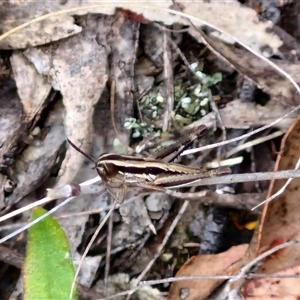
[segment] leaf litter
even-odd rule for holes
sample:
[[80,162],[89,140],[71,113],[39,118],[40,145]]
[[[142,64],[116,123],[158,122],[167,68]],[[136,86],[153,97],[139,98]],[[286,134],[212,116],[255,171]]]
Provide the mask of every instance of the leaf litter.
[[[123,127],[127,119],[134,116],[134,99],[139,96],[134,95],[134,67],[137,57],[142,56],[142,44],[138,45],[140,21],[144,27],[156,20],[166,25],[177,23],[192,26],[184,15],[172,14],[163,7],[171,7],[171,3],[164,2],[160,10],[122,5],[124,9],[130,8],[133,14],[118,11],[115,15],[98,15],[78,16],[85,13],[90,9],[76,9],[76,14],[67,18],[64,24],[61,18],[44,20],[2,40],[1,49],[14,49],[10,59],[14,78],[2,82],[2,99],[1,120],[9,130],[1,130],[2,156],[2,207],[19,202],[29,202],[42,196],[46,188],[73,182],[78,183],[91,178],[90,164],[85,164],[80,168],[85,159],[67,147],[64,141],[67,136],[85,152],[89,152],[96,157],[103,152],[112,151],[116,134],[114,127],[121,133],[120,139],[127,144],[130,140],[128,132]],[[215,68],[222,73],[222,82],[215,87],[214,94],[219,94],[228,101],[219,103],[219,112],[229,139],[234,136],[233,127],[251,132],[251,128],[266,124],[283,115],[283,108],[288,112],[299,102],[290,82],[256,56],[221,39],[213,30],[199,33],[189,26],[188,33],[202,48],[200,52],[184,52],[191,63],[196,59],[208,66],[205,72],[212,72]],[[181,8],[183,13],[189,13],[195,26],[200,26],[199,19],[221,29],[253,49],[269,57],[276,56],[281,58],[274,63],[297,79],[298,62],[284,59],[288,53],[292,55],[299,44],[290,42],[288,50],[283,47],[288,36],[276,34],[276,26],[269,22],[262,22],[255,11],[237,3],[186,3]],[[94,215],[73,218],[62,225],[71,241],[73,257],[79,259],[80,253],[103,214],[96,213],[97,208],[109,205],[111,199],[106,195],[98,195],[75,200],[76,204],[66,206],[63,213],[82,212],[86,209],[95,211]],[[147,228],[148,224],[134,223],[135,213],[131,216],[128,224],[124,223],[116,212],[112,217],[118,226],[114,227],[115,235],[121,237],[112,241],[113,248],[123,246],[118,262],[112,255],[111,274],[129,271],[135,264],[139,270],[129,274],[135,277],[135,272],[140,272],[147,263],[141,260],[148,257],[149,244],[145,249],[142,241],[140,250],[133,253],[125,250],[124,244],[132,245]],[[296,227],[296,216],[288,214],[281,218],[283,223],[277,224],[275,214],[267,212],[259,241],[255,234],[249,249],[255,246],[264,251],[275,245],[297,238],[295,233],[288,237],[284,232],[285,226],[292,224]],[[175,260],[181,260],[177,249],[182,249],[186,259],[200,251],[187,251],[181,241],[170,238],[171,244],[176,245],[172,251],[166,249],[164,255],[173,259],[166,261],[164,267],[160,264],[154,265],[149,278],[165,277],[168,267],[174,275],[178,267]],[[104,229],[90,254],[82,281],[89,287],[95,279],[98,263],[102,271],[106,234]],[[30,6],[33,15],[19,17],[15,23],[2,19],[3,28],[7,31],[25,22],[31,21],[35,16],[62,9],[74,8],[75,3],[60,4],[48,3],[46,7]],[[258,86],[253,90],[269,96],[266,105],[259,102],[245,103],[238,99],[240,84],[245,78],[250,79]],[[162,62],[163,49],[155,55],[161,58],[161,63],[141,81],[140,94],[152,87],[153,82],[164,82],[164,78],[157,76],[159,69],[165,67]],[[178,204],[171,209],[166,205],[157,224],[158,238],[167,231],[166,224],[171,221],[179,210]],[[259,170],[257,146],[249,150],[239,154],[251,161],[252,165],[242,164],[236,172]],[[272,155],[276,155],[278,140],[274,139],[263,151],[270,161],[261,171],[272,170]],[[116,81],[115,102],[115,125],[111,122],[109,98],[112,78]],[[297,264],[283,260],[283,264],[270,272],[293,274],[297,271]],[[198,121],[213,129],[219,126],[214,110]],[[174,80],[178,83],[180,72],[187,74],[184,66],[178,62],[178,57],[173,55],[171,61],[174,72]],[[242,185],[234,188],[240,192],[261,192],[262,185]],[[105,8],[93,5],[93,13],[114,13],[114,7]],[[280,214],[285,211],[280,205],[283,194],[268,205],[278,205],[273,211]],[[245,264],[245,260],[228,269],[223,274],[234,274]],[[12,16],[25,9],[26,4],[9,7]],[[197,158],[204,164],[216,154],[207,150],[203,158]],[[230,100],[228,89],[230,76],[234,78],[232,91],[236,96]],[[284,125],[278,124],[280,129],[286,131],[294,119],[290,116]],[[257,297],[250,281],[241,292],[250,291]],[[149,149],[158,143],[153,135],[149,140]],[[185,289],[189,300],[192,292],[199,293],[199,288],[195,290]],[[206,143],[218,141],[218,136],[209,136]],[[147,53],[147,59],[155,63],[154,53]],[[188,38],[186,33],[176,42],[183,48],[180,42]],[[276,223],[278,235],[274,236],[272,221]],[[287,169],[294,169],[295,161],[286,164]],[[60,29],[54,34],[52,24],[56,24]],[[283,293],[287,293],[288,283],[282,285]],[[190,73],[185,84],[191,85],[192,79]],[[275,253],[275,257],[296,246]],[[247,16],[242,23],[238,22],[241,15]],[[295,178],[285,192],[296,184]],[[127,261],[127,270],[119,267]],[[128,211],[142,211],[131,206]],[[203,55],[209,48],[211,57]],[[53,89],[60,92],[60,97],[55,96]],[[249,117],[256,110],[261,114]],[[208,209],[196,206],[195,211]],[[250,258],[257,256],[259,252],[251,253]],[[6,102],[8,96],[15,101]],[[227,268],[220,265],[219,272]],[[207,267],[205,255],[202,262]],[[176,134],[168,136],[176,140]],[[272,232],[264,236],[264,230]],[[160,247],[152,242],[154,249]],[[153,50],[158,50],[159,46],[153,46]],[[214,259],[214,255],[208,255],[209,259]],[[295,145],[287,145],[288,150]],[[169,87],[162,85],[164,91]],[[231,20],[225,11],[231,14]],[[254,95],[249,98],[261,98]],[[193,269],[187,275],[193,275]],[[191,219],[195,218],[191,212]]]

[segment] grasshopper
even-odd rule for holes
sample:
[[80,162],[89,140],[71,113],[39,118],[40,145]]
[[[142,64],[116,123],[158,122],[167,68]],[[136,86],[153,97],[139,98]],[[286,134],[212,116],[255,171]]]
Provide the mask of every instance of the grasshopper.
[[200,179],[230,173],[230,169],[226,167],[208,171],[202,168],[193,168],[174,163],[173,162],[184,150],[191,146],[196,139],[200,139],[205,136],[208,128],[204,125],[200,125],[197,129],[190,133],[186,139],[177,142],[168,147],[156,152],[153,157],[145,158],[126,155],[112,154],[105,153],[100,155],[96,161],[78,148],[69,140],[70,145],[90,160],[94,162],[96,170],[106,187],[108,191],[118,203],[123,203],[126,197],[127,192],[132,189],[138,189],[163,192],[166,189],[170,189],[189,184]]

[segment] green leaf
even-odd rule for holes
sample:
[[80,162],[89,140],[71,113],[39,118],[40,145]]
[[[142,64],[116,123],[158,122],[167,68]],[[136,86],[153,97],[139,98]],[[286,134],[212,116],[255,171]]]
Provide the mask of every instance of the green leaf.
[[[47,216],[47,217],[31,227],[29,230],[25,261],[23,272],[25,293],[24,298],[26,300],[45,299],[50,300],[69,299],[71,287],[74,276],[74,268],[72,262],[68,241],[64,232],[54,218]],[[32,215],[33,221],[47,212],[43,209],[39,208],[34,208]],[[77,299],[77,293],[75,290],[72,299]]]
[[209,87],[218,83],[222,81],[222,74],[218,72],[216,73],[211,76],[207,76],[206,80],[207,82],[207,86],[209,86]]

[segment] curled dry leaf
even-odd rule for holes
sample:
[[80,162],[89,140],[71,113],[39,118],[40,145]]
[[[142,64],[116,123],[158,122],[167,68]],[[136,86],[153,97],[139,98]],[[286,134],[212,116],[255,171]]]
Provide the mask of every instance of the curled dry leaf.
[[[299,193],[300,185],[300,179],[293,179],[286,188],[283,193],[266,205],[265,205],[260,225],[256,234],[256,240],[251,241],[251,258],[255,257],[263,252],[285,242],[300,239]],[[255,273],[264,274],[276,274],[286,272],[291,275],[298,274],[300,259],[300,248],[298,244],[280,250],[267,257],[257,269]],[[300,156],[300,117],[298,117],[285,136],[282,141],[280,153],[277,158],[275,169],[276,171],[292,169],[295,167]],[[295,294],[289,294],[289,287],[292,283],[287,279],[283,280],[279,280],[276,284],[279,298],[293,296]],[[250,296],[260,295],[262,287],[258,285],[257,295],[255,289],[255,284],[251,280],[246,282],[242,292],[245,297]],[[272,181],[269,189],[268,196],[269,197],[277,192],[282,188],[286,181],[285,179]],[[268,290],[270,286],[266,285],[263,292],[267,296],[271,297],[271,290]],[[251,294],[249,294],[249,285],[251,288]],[[300,295],[300,290],[297,290],[297,295]]]
[[[228,275],[232,275],[232,271],[231,264],[243,257],[247,249],[248,245],[245,244],[232,247],[225,252],[214,255],[200,255],[193,257],[186,262],[177,273],[175,277],[188,276],[201,276]],[[196,299],[198,300],[207,298],[211,293],[223,280],[200,279],[198,280],[185,280],[172,283],[169,291],[168,300],[177,300],[184,299],[189,300]],[[183,297],[182,293],[185,293],[187,297]]]

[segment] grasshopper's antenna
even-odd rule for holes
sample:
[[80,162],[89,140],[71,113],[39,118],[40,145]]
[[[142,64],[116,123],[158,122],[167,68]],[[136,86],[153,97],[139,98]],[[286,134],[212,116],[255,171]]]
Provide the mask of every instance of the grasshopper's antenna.
[[80,149],[73,143],[67,138],[68,143],[77,151],[83,155],[84,156],[91,161],[96,164],[96,161],[90,156],[84,152]]

